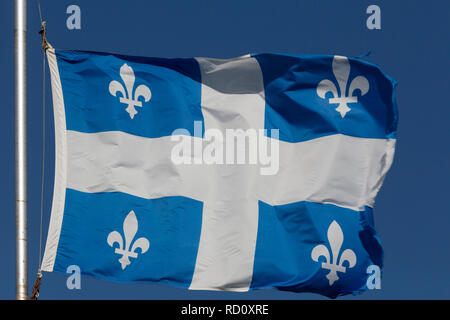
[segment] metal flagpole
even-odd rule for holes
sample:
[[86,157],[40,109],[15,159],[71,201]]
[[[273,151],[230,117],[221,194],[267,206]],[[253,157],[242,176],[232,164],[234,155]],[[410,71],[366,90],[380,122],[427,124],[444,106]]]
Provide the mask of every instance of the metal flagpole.
[[27,159],[27,153],[26,106],[26,59],[27,16],[26,12],[27,0],[15,0],[15,27],[14,31],[15,51],[15,169],[16,217],[16,299],[21,300],[26,300],[28,291],[27,262]]

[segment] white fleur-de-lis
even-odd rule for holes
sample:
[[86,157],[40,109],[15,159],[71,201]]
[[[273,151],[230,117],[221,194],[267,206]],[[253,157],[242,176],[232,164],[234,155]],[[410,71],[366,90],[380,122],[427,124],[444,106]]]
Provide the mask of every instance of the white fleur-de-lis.
[[354,251],[350,249],[344,250],[339,258],[339,254],[344,238],[343,233],[341,228],[337,222],[333,221],[328,228],[327,235],[331,250],[331,258],[329,249],[324,245],[318,245],[314,247],[311,253],[311,258],[318,263],[320,255],[321,256],[325,257],[326,262],[322,262],[322,268],[330,271],[326,277],[329,281],[329,285],[332,286],[335,281],[339,279],[337,272],[345,273],[347,268],[343,266],[344,261],[348,261],[348,267],[351,268],[355,265],[357,260]]
[[148,250],[149,246],[149,242],[146,238],[142,237],[137,239],[131,246],[133,240],[137,232],[138,228],[138,222],[134,211],[131,211],[126,217],[123,224],[123,228],[125,240],[125,246],[124,243],[124,239],[120,233],[116,231],[110,232],[107,238],[107,242],[112,248],[115,242],[119,245],[115,249],[115,254],[120,254],[123,256],[118,260],[121,264],[122,269],[125,269],[130,263],[129,257],[133,258],[137,258],[138,256],[136,249],[141,248],[141,254],[143,254]]
[[360,76],[355,77],[351,82],[346,96],[346,89],[349,78],[350,70],[350,65],[347,58],[342,56],[334,56],[332,64],[333,72],[339,86],[339,95],[335,84],[331,81],[327,79],[321,81],[317,87],[317,95],[325,100],[326,93],[331,92],[334,97],[329,99],[329,104],[339,104],[335,110],[339,112],[343,119],[348,111],[352,110],[346,105],[349,103],[354,103],[358,102],[358,97],[353,95],[358,88],[361,92],[361,96],[365,95],[369,89],[369,83],[366,77]]
[[121,82],[115,80],[111,81],[109,85],[109,90],[110,94],[117,97],[117,93],[120,92],[122,96],[120,98],[120,102],[129,105],[126,109],[132,120],[134,117],[137,113],[135,107],[142,107],[142,102],[138,100],[140,96],[143,97],[145,102],[149,101],[151,97],[151,91],[147,86],[142,84],[138,86],[135,90],[133,96],[133,91],[135,80],[135,76],[134,72],[132,68],[125,63],[120,69],[120,75],[125,85],[125,89]]

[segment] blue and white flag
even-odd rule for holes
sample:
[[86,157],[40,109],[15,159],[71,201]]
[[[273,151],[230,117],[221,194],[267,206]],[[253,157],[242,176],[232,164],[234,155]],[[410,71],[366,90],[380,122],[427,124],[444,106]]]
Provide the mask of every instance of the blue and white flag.
[[189,59],[144,58],[113,54],[49,49],[47,53],[51,74],[55,127],[55,182],[51,217],[42,270],[65,272],[69,265],[78,265],[82,273],[116,281],[145,281],[164,282],[191,289],[241,291],[270,287],[297,292],[313,292],[332,297],[366,290],[371,266],[382,267],[383,250],[374,228],[372,209],[376,195],[393,160],[398,116],[395,99],[395,82],[376,66],[361,60],[339,56],[316,55],[256,54],[230,59],[195,58]]

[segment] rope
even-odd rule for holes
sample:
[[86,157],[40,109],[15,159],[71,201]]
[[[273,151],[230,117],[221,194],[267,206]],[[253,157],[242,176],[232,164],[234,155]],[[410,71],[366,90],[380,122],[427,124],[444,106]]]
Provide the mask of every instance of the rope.
[[39,296],[39,292],[40,288],[42,275],[39,271],[35,282],[32,289],[32,294],[29,299],[30,300],[37,300]]
[[39,32],[40,35],[41,33],[42,41],[42,47],[45,53],[47,49],[52,48],[52,47],[48,42],[46,38],[46,23],[45,21],[41,21],[41,28]]
[[32,289],[32,293],[29,299],[32,300],[37,300],[39,296],[39,292],[41,284],[42,275],[41,271],[42,255],[42,235],[44,203],[45,170],[46,136],[46,132],[45,128],[46,124],[45,120],[46,116],[45,109],[45,101],[46,77],[45,79],[46,63],[45,54],[47,49],[51,48],[51,46],[48,42],[46,38],[46,22],[42,20],[42,15],[39,0],[37,2],[41,24],[41,28],[39,32],[42,38],[43,58],[43,67],[42,71],[43,75],[42,81],[43,85],[42,98],[43,96],[42,105],[42,125],[43,129],[42,142],[42,157],[41,180],[41,192],[40,215],[40,226],[39,249],[39,261],[38,268],[37,277]]
[[43,99],[42,104],[42,126],[43,130],[42,139],[42,157],[41,180],[41,192],[40,223],[40,237],[39,244],[40,242],[39,251],[39,269],[42,261],[42,236],[43,214],[44,193],[45,175],[45,168],[46,134],[46,124],[45,117],[46,119],[45,106],[45,96],[46,80],[45,76],[46,66],[45,52],[43,55],[43,70],[42,68],[43,75],[42,79],[43,87],[42,95]]

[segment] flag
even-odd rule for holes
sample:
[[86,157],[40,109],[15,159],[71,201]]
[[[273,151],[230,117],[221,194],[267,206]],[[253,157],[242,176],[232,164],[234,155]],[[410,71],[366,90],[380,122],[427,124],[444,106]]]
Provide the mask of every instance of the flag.
[[47,54],[51,76],[55,129],[55,180],[51,216],[42,270],[65,272],[68,266],[77,265],[82,273],[105,279],[128,282],[141,281],[163,282],[194,290],[245,291],[268,287],[297,292],[313,292],[332,297],[367,290],[371,269],[383,267],[383,249],[374,228],[373,210],[374,200],[393,161],[398,117],[395,99],[395,82],[377,66],[359,59],[326,55],[253,54],[231,59],[195,58],[152,58],[103,53],[48,49]]

